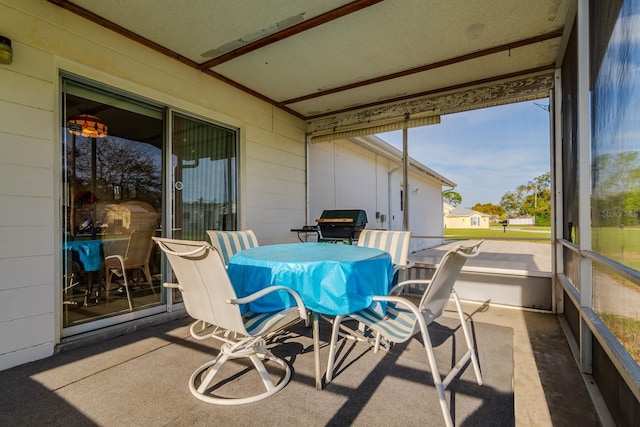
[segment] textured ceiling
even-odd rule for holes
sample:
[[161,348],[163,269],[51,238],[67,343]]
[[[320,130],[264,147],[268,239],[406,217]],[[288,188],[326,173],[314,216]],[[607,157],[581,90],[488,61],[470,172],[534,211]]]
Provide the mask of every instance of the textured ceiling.
[[48,0],[172,57],[182,62],[255,95],[306,120],[312,128],[345,125],[395,114],[411,114],[438,108],[442,114],[546,96],[553,83],[553,70],[562,48],[563,34],[570,0],[493,0],[479,1],[457,0],[263,0],[192,0],[188,1],[162,0]]

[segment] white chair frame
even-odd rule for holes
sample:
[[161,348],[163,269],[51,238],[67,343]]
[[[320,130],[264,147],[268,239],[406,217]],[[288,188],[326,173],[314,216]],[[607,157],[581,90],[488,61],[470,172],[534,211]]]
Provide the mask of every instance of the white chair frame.
[[[446,426],[454,426],[445,394],[445,390],[467,364],[471,360],[478,385],[483,385],[482,377],[476,353],[475,345],[469,330],[459,297],[453,288],[460,271],[468,258],[476,257],[480,253],[479,248],[483,241],[470,246],[457,246],[447,252],[435,272],[431,280],[406,280],[394,287],[388,296],[374,296],[373,301],[387,303],[387,314],[382,314],[370,308],[348,315],[371,330],[375,333],[375,351],[379,347],[380,336],[394,343],[406,342],[419,331],[421,334],[433,380],[444,417]],[[450,298],[454,300],[467,347],[467,351],[454,365],[444,379],[440,376],[433,349],[432,343],[427,326],[442,315]],[[341,331],[343,316],[337,316],[333,322],[326,376],[326,383],[332,382],[337,340],[339,336],[345,336]],[[413,284],[428,285],[418,306],[405,297],[393,296],[404,287]],[[352,331],[352,335],[357,336],[359,331]]]
[[[190,332],[193,338],[200,340],[211,338],[222,342],[219,354],[212,360],[200,366],[189,378],[189,389],[195,397],[205,402],[220,405],[235,405],[255,402],[270,396],[284,388],[291,378],[291,369],[285,361],[275,356],[267,347],[267,343],[264,337],[276,330],[285,322],[290,322],[294,314],[307,321],[307,311],[299,295],[294,291],[284,286],[271,286],[242,298],[237,297],[228,276],[221,256],[218,250],[207,242],[188,241],[154,237],[153,239],[165,254],[179,283],[164,283],[165,287],[180,290],[188,313],[196,320],[190,327]],[[248,357],[258,372],[266,391],[252,396],[235,398],[225,398],[213,395],[209,390],[213,388],[214,380],[220,369],[229,359]],[[241,312],[240,306],[251,302],[271,292],[284,291],[290,294],[296,302],[295,306],[268,313]],[[285,371],[284,376],[278,384],[274,384],[263,362],[270,360],[280,365]],[[211,333],[203,333],[202,325],[213,325]]]

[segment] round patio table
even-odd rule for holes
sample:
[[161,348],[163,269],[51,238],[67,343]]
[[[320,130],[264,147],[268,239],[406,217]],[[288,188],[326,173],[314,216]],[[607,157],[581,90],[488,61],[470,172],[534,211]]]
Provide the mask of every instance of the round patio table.
[[[238,252],[230,259],[227,271],[233,286],[239,298],[273,285],[286,286],[298,292],[307,308],[313,312],[313,337],[316,389],[322,389],[322,377],[320,373],[318,313],[329,315],[345,315],[371,306],[373,295],[387,295],[393,276],[393,268],[390,254],[378,249],[341,244],[319,243],[295,243],[255,247]],[[274,311],[294,304],[287,292],[277,292],[250,303],[248,309],[254,311]]]
[[[309,310],[328,315],[345,315],[371,306],[373,295],[386,295],[393,276],[393,268],[390,255],[386,252],[378,249],[339,244],[319,243],[295,243],[255,247],[238,252],[229,260],[228,273],[235,290],[239,297],[245,296],[272,285],[286,286],[298,292]],[[255,312],[274,311],[294,304],[287,292],[270,295],[250,304],[249,308]]]

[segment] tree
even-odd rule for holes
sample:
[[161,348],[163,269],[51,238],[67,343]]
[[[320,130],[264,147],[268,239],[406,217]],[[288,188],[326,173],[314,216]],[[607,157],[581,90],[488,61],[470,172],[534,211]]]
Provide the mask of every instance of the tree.
[[[551,180],[549,171],[546,173],[535,178],[526,185],[526,189],[529,194],[527,197],[527,202],[531,198],[533,198],[533,205],[531,209],[530,205],[528,208],[530,212],[535,212],[538,208],[538,201],[539,197],[543,204],[546,199],[550,200],[550,186]],[[549,192],[548,196],[545,192]]]
[[[98,201],[109,201],[112,197],[114,184],[119,184],[130,190],[135,189],[137,198],[151,203],[160,207],[162,192],[161,167],[158,160],[160,155],[158,150],[145,144],[134,144],[114,137],[108,136],[100,145],[96,153],[95,165],[92,164],[91,147],[91,138],[77,138],[74,155],[75,159],[73,170],[68,170],[69,176],[74,175],[75,191],[94,190]],[[92,170],[95,166],[96,183],[92,183]]]
[[597,227],[606,226],[634,226],[640,224],[640,153],[633,151],[626,151],[613,154],[608,153],[597,156],[594,160],[593,177],[592,208],[592,224]]
[[447,190],[442,193],[444,201],[455,207],[459,205],[461,203],[462,199],[461,195],[458,193],[454,191],[450,190]]
[[537,177],[525,184],[519,186],[512,192],[505,193],[501,200],[500,205],[506,212],[518,215],[528,215],[536,217],[536,224],[541,225],[549,225],[551,218],[551,180],[550,173],[548,172]]
[[508,192],[503,195],[500,202],[500,206],[508,213],[520,213],[520,208],[523,202],[521,192],[516,191],[512,192]]
[[501,206],[490,203],[486,203],[482,204],[478,203],[471,208],[471,209],[475,211],[483,213],[494,216],[499,217],[505,214],[505,210]]

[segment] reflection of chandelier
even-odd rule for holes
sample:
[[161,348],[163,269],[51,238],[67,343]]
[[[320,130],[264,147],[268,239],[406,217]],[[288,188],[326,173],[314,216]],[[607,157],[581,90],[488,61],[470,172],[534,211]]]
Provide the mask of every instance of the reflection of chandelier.
[[67,123],[67,127],[70,133],[77,136],[82,136],[96,138],[103,138],[107,136],[107,127],[98,117],[87,114],[80,114],[70,118]]

